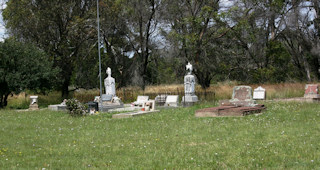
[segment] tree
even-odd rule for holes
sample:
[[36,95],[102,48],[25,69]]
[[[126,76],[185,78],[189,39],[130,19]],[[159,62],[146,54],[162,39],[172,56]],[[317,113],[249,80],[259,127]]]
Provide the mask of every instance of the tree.
[[143,90],[145,88],[146,84],[148,70],[148,66],[151,61],[150,58],[153,54],[155,47],[155,41],[151,41],[155,39],[153,36],[157,30],[158,24],[159,13],[158,12],[161,5],[161,0],[123,0],[123,13],[122,18],[128,26],[126,37],[128,39],[129,43],[135,54],[133,58],[133,63],[130,68],[132,73],[131,77],[134,77],[133,83],[140,86]]
[[218,14],[220,9],[219,0],[194,0],[182,1],[184,0],[172,1],[167,0],[165,3],[167,11],[162,15],[164,22],[170,23],[170,29],[168,32],[167,37],[173,45],[170,47],[178,49],[176,55],[182,57],[185,62],[190,61],[194,66],[194,73],[196,76],[200,85],[204,88],[209,87],[211,81],[219,69],[223,51],[220,45],[223,37],[228,31],[225,26],[225,23],[221,20],[221,16]]
[[0,108],[7,106],[7,99],[10,94],[17,94],[26,89],[44,93],[44,92],[53,88],[55,84],[53,83],[58,81],[56,75],[58,71],[57,69],[52,69],[53,61],[48,59],[48,56],[41,50],[30,44],[21,43],[16,41],[12,39],[6,39],[5,41],[0,43],[0,86],[1,84],[0,93]]
[[68,90],[74,70],[75,64],[75,59],[81,57],[79,51],[86,49],[96,42],[95,12],[95,0],[56,0],[52,1],[34,0],[21,0],[17,1],[13,0],[9,0],[6,7],[3,12],[3,17],[7,28],[10,34],[26,42],[30,42],[35,44],[40,48],[46,51],[49,55],[53,57],[54,67],[60,68],[60,74],[62,96],[67,97],[68,95]]

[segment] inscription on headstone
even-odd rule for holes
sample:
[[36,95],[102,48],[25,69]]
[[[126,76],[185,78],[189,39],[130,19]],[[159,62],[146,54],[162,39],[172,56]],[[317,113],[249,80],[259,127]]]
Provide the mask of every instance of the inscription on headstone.
[[236,86],[235,88],[234,86],[232,99],[235,100],[252,100],[252,93],[251,95],[252,88],[249,86]]
[[307,84],[305,87],[305,92],[304,97],[307,98],[320,98],[318,87],[318,85],[316,84]]

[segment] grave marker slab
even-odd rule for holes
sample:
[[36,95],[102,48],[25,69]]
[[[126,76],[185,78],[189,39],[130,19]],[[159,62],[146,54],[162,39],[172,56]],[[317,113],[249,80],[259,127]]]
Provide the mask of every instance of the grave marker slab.
[[318,87],[318,85],[316,84],[307,84],[305,87],[305,91],[304,98],[320,98]]
[[265,92],[266,90],[260,86],[258,88],[254,89],[253,95],[253,99],[256,100],[265,100]]
[[179,103],[179,95],[168,95],[166,99],[165,106],[169,106],[178,107]]

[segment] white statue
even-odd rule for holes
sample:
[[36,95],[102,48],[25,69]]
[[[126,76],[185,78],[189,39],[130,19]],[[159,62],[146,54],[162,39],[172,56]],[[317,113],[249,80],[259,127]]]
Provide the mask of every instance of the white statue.
[[190,71],[186,74],[190,75],[192,73],[193,69],[192,65],[191,65],[189,61],[187,65],[186,66],[186,68],[187,72],[188,70]]
[[111,69],[108,67],[106,71],[106,72],[108,75],[108,76],[104,81],[105,88],[107,96],[108,95],[116,96],[114,95],[116,95],[115,88],[115,79],[111,77]]

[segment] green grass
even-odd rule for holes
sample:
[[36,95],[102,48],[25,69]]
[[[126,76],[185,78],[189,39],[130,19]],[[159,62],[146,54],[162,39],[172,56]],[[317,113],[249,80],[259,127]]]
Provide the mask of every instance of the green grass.
[[304,103],[276,103],[270,102],[266,103],[268,109],[261,115],[253,115],[242,117],[198,118],[194,117],[195,110],[200,108],[213,106],[213,104],[207,103],[188,108],[172,109],[163,110],[158,113],[133,118],[121,119],[111,119],[111,114],[100,114],[95,116],[81,117],[72,117],[63,112],[55,112],[46,110],[27,112],[18,112],[11,110],[0,110],[0,169],[82,169],[86,168],[103,169],[225,169],[229,168],[236,169],[312,169],[320,167],[320,105]]

